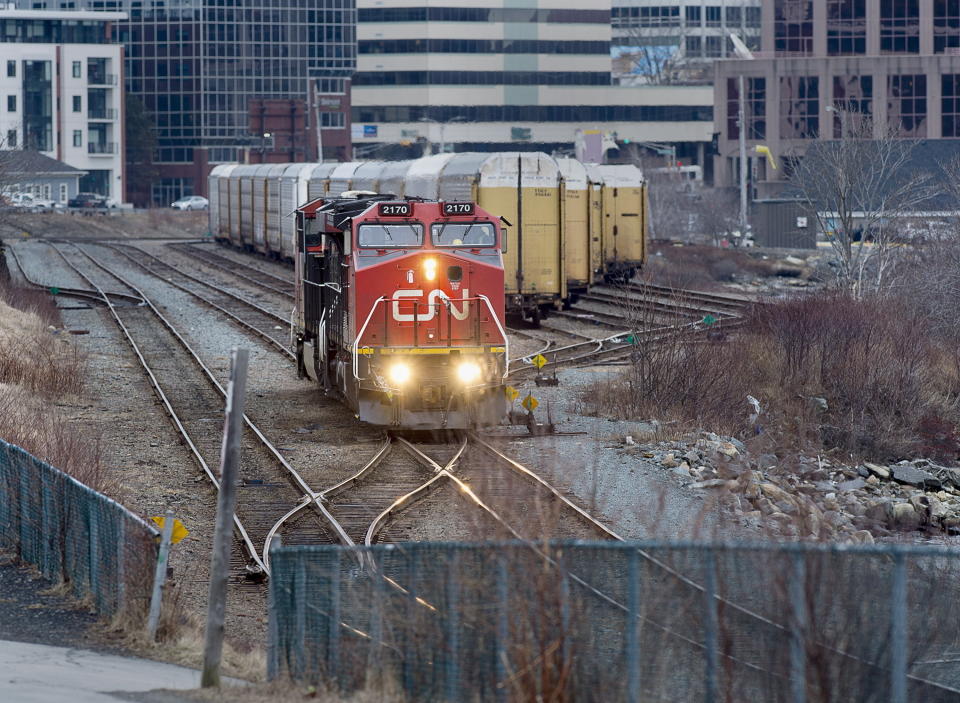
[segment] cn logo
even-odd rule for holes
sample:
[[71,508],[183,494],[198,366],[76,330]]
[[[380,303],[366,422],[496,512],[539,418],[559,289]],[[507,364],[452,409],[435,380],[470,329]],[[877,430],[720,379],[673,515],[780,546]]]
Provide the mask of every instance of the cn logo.
[[[462,309],[458,310],[452,299],[443,290],[435,289],[428,293],[426,311],[421,314],[418,309],[417,322],[429,322],[435,317],[437,300],[441,298],[449,302],[448,307],[455,319],[462,321],[469,316],[469,291],[464,288],[462,292]],[[422,298],[424,293],[422,290],[398,290],[393,294],[392,311],[393,319],[399,322],[414,322],[414,314],[402,314],[399,309],[403,298]]]

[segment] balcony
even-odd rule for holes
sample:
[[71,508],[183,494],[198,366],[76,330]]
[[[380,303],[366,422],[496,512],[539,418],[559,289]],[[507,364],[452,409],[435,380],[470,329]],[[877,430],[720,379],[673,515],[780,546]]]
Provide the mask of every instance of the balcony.
[[88,154],[96,156],[111,156],[117,153],[117,147],[116,143],[110,142],[104,142],[100,143],[92,142],[88,144]]
[[118,110],[111,108],[98,108],[96,109],[92,108],[88,110],[88,119],[93,120],[103,120],[112,121],[117,119]]
[[117,75],[97,72],[90,72],[87,79],[88,86],[117,86]]

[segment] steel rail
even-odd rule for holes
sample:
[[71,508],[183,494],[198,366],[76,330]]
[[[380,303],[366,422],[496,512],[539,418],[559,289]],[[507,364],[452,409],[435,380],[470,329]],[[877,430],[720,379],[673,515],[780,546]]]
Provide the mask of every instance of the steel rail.
[[156,262],[160,265],[168,268],[177,274],[187,279],[223,294],[285,325],[288,324],[288,320],[283,316],[266,309],[255,302],[202,279],[189,273],[183,271],[175,266],[164,261],[155,255],[134,245],[128,244],[121,245],[105,245],[114,250],[119,246],[132,249]]
[[[260,442],[285,470],[295,484],[316,507],[318,511],[344,545],[356,546],[339,523],[321,503],[318,495],[262,432],[244,412],[243,418],[244,424],[250,429]],[[131,289],[135,291],[143,298],[144,302],[190,355],[217,391],[226,399],[226,391],[195,351],[179,332],[139,288],[105,266],[91,256],[79,246],[74,244],[75,248],[93,264]],[[254,548],[250,557],[269,575],[266,565]],[[65,261],[93,285],[92,281],[69,261],[58,249]],[[245,537],[246,530],[235,516],[235,522]],[[215,482],[215,486],[219,489],[219,484],[207,466],[206,472]],[[159,391],[159,385],[152,373],[147,370]],[[172,408],[167,401],[168,411],[173,412]],[[252,542],[246,537],[247,542],[252,548]],[[183,427],[178,419],[178,428]],[[126,332],[132,344],[132,337]]]
[[[206,305],[225,315],[245,329],[277,348],[280,352],[292,359],[296,358],[295,353],[274,338],[267,332],[246,321],[231,311],[210,300],[197,292],[164,276],[143,263],[120,248],[105,243],[108,248],[125,257],[151,275],[180,290],[192,296]],[[213,288],[219,292],[232,297],[228,291],[215,287]]]
[[[212,252],[207,252],[192,245],[185,245],[177,243],[172,243],[165,245],[172,250],[195,259],[203,264],[228,273],[252,284],[291,299],[295,298],[294,294],[258,280],[248,275],[241,273],[222,264],[211,260],[206,257],[210,256],[227,260]],[[255,271],[265,276],[280,281],[284,280],[278,277],[245,264],[230,261],[237,267]],[[288,283],[293,287],[293,280]]]

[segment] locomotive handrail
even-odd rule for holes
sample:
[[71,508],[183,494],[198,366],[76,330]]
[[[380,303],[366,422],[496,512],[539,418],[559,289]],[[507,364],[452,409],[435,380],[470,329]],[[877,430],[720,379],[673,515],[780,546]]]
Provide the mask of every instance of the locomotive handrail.
[[484,301],[498,329],[504,342],[505,352],[505,371],[502,378],[506,379],[509,373],[510,356],[509,355],[509,339],[503,327],[490,302],[488,297],[482,294],[478,294],[479,298]]
[[359,344],[369,324],[378,305],[385,300],[385,296],[380,296],[371,307],[370,311],[354,342],[352,353],[352,359],[353,373],[355,380],[359,381],[361,380],[358,374],[359,361]]

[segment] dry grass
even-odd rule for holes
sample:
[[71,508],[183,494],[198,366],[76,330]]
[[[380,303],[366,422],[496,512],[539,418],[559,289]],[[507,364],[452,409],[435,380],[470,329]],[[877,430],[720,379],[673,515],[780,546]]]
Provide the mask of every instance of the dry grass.
[[[689,335],[672,341],[639,347],[630,370],[615,379],[598,383],[585,394],[584,402],[595,413],[629,419],[654,417],[694,429],[705,427],[746,438],[762,432],[766,442],[777,447],[836,448],[861,456],[888,459],[916,452],[931,454],[938,440],[942,459],[957,459],[957,446],[941,435],[960,421],[956,400],[960,374],[954,360],[957,352],[918,311],[898,298],[854,299],[844,295],[827,293],[755,308],[749,312],[745,330],[728,336]],[[761,401],[761,418],[752,421],[748,394]],[[826,399],[827,411],[818,408],[816,398]]]
[[659,243],[652,246],[650,256],[644,270],[644,278],[652,283],[690,289],[713,290],[721,288],[723,283],[732,281],[737,277],[768,277],[777,275],[779,269],[776,263],[749,255],[746,251],[701,245],[674,245]]

